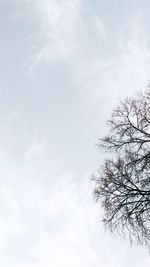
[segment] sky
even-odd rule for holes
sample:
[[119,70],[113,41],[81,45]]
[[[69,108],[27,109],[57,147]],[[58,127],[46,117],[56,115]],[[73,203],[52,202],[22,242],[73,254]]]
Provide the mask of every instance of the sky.
[[107,131],[106,122],[116,104],[125,97],[132,95],[137,91],[145,88],[150,80],[150,39],[149,34],[150,20],[149,11],[150,5],[148,0],[138,1],[96,0],[0,0],[0,267],[84,267],[123,267],[127,266],[146,267],[150,264],[149,252],[143,247],[130,246],[128,241],[106,233],[101,223],[102,213],[100,206],[93,200],[93,191],[94,185],[90,179],[91,175],[97,171],[105,156],[98,149],[96,145],[99,137],[103,136]]

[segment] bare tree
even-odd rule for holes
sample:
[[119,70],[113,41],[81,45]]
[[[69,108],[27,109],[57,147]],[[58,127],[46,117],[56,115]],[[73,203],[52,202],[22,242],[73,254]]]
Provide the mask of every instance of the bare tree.
[[97,175],[93,176],[96,183],[94,194],[97,200],[101,202],[104,212],[104,224],[112,231],[118,230],[119,232],[129,236],[131,242],[135,241],[142,244],[148,244],[150,240],[150,88],[143,93],[141,93],[132,98],[125,99],[113,112],[111,118],[108,122],[109,128],[109,135],[99,140],[98,146],[103,150],[109,152],[113,158],[105,160]]

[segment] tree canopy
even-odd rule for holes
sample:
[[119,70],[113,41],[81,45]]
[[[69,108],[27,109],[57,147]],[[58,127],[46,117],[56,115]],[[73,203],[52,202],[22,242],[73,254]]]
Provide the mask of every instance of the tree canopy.
[[117,230],[121,234],[123,233],[129,237],[131,242],[135,241],[142,244],[148,244],[150,240],[150,87],[145,92],[137,94],[133,97],[127,98],[118,105],[118,107],[113,110],[110,120],[108,122],[109,131],[107,136],[99,139],[99,148],[109,153],[112,156],[105,160],[97,175],[94,176],[94,180],[96,184],[94,194],[96,198],[102,205],[104,213],[103,218],[104,225],[113,232]]

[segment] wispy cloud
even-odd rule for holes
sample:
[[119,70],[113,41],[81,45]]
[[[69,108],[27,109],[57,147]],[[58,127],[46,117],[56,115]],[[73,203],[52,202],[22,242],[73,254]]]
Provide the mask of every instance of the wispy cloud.
[[42,60],[47,61],[51,59],[66,59],[75,52],[78,46],[76,38],[77,25],[79,17],[82,1],[76,0],[71,0],[73,1],[67,0],[62,1],[54,0],[45,0],[43,1],[39,1],[38,11],[40,23],[41,30],[41,34],[44,39],[43,45],[36,55],[36,60],[37,62]]
[[97,32],[101,35],[106,35],[107,33],[107,29],[106,28],[99,17],[97,16],[91,16],[90,19],[93,23],[93,24],[97,30]]

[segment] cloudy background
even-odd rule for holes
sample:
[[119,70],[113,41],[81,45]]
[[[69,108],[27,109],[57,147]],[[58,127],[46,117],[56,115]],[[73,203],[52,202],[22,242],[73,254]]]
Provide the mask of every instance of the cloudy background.
[[122,267],[129,266],[147,267],[150,263],[148,251],[140,247],[130,247],[127,241],[115,238],[105,233],[101,223],[101,212],[99,206],[93,202],[93,185],[90,181],[91,174],[96,172],[102,161],[103,156],[96,147],[97,140],[106,130],[105,123],[112,109],[121,98],[133,94],[137,89],[145,88],[150,80],[150,30],[149,1],[89,0],[0,0],[0,267],[84,267]]

